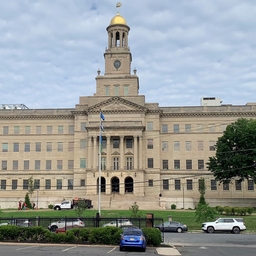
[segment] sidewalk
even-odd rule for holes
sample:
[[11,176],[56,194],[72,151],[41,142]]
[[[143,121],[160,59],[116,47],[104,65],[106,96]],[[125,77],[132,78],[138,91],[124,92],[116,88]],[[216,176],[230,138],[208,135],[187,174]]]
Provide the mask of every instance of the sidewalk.
[[162,247],[160,248],[156,248],[157,253],[158,255],[173,256],[179,256],[181,255],[177,249],[170,247]]

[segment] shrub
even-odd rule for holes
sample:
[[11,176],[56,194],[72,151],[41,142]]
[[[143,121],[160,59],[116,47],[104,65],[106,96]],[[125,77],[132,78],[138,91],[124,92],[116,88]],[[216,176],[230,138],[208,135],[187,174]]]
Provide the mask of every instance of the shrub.
[[53,209],[53,205],[51,204],[49,204],[48,207],[49,209]]
[[231,215],[232,211],[232,208],[228,206],[225,206],[224,209],[225,214],[227,215]]
[[155,228],[144,228],[142,229],[144,234],[145,234],[146,240],[148,245],[155,246],[159,246],[161,244],[162,240],[161,233],[159,229]]
[[195,217],[196,215],[196,222],[199,223],[199,222],[212,221],[214,220],[217,214],[216,210],[208,205],[209,204],[198,204],[198,206],[196,210]]
[[250,216],[254,211],[254,208],[250,207],[247,208],[247,212]]
[[221,206],[216,206],[216,211],[220,214],[222,214],[224,210],[225,209]]
[[171,207],[171,209],[176,209],[176,204],[172,204]]

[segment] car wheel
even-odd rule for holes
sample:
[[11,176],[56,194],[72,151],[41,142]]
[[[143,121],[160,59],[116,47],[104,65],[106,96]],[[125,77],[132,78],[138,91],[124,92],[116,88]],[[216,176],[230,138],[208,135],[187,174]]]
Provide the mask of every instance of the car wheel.
[[146,248],[142,248],[141,251],[144,252],[146,251]]
[[50,230],[53,232],[55,232],[58,227],[56,226],[51,226]]
[[178,227],[176,231],[179,233],[183,232],[182,231],[182,228],[179,227],[179,229]]
[[120,251],[123,251],[123,247],[121,245],[119,248]]
[[214,233],[214,228],[211,226],[210,226],[207,228],[207,232],[210,233]]
[[234,234],[239,234],[240,232],[240,231],[239,227],[234,227],[232,231]]

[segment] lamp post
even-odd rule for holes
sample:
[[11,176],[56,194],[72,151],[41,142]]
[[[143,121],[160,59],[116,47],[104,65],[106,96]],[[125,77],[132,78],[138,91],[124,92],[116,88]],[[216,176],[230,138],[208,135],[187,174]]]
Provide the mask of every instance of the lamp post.
[[183,191],[183,209],[185,209],[184,196],[184,183],[182,187]]
[[37,189],[37,199],[36,197],[37,201],[36,209],[38,209],[38,193],[39,191]]

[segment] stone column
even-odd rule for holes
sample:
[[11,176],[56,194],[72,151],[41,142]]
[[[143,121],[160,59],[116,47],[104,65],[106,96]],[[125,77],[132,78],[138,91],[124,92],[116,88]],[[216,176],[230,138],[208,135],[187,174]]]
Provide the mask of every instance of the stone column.
[[120,136],[120,168],[118,169],[123,170],[124,168],[124,136]]
[[88,168],[90,168],[91,170],[92,166],[92,162],[91,161],[92,157],[91,155],[92,149],[91,136],[88,136],[87,139],[88,143],[87,150],[87,158]]
[[135,170],[138,169],[138,149],[137,136],[134,136],[134,160],[133,165],[134,165],[133,167]]
[[111,167],[111,147],[110,143],[111,139],[111,136],[108,136],[106,137],[107,141],[106,149],[107,151],[106,166],[106,170],[107,170],[109,171]]
[[94,153],[93,158],[93,169],[96,169],[98,165],[97,162],[98,158],[97,143],[97,136],[93,136],[93,155]]
[[142,136],[139,136],[139,169],[142,169],[143,167],[143,162],[142,153],[143,153],[142,150],[143,152],[142,143]]

